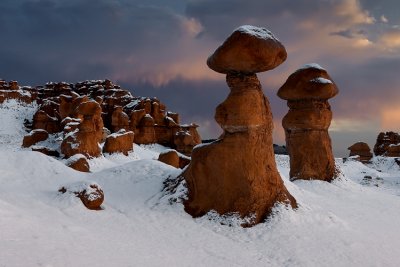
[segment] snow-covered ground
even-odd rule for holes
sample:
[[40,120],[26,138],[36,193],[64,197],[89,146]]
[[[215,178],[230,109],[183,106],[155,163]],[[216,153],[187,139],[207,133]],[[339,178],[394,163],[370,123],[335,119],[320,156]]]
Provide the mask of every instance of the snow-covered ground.
[[[276,156],[278,167],[288,189],[300,204],[296,211],[279,206],[266,222],[251,228],[221,225],[221,219],[211,215],[195,219],[184,212],[182,204],[178,203],[171,205],[162,191],[165,179],[179,174],[179,170],[154,160],[164,148],[158,145],[148,146],[135,146],[134,151],[127,157],[120,155],[110,155],[89,161],[93,173],[81,173],[67,167],[62,162],[39,153],[20,148],[24,132],[22,123],[25,118],[30,118],[35,107],[20,107],[14,102],[0,107],[0,266],[190,266],[400,266],[400,170],[393,159],[377,158],[368,167],[356,161],[338,162],[344,177],[332,183],[316,181],[303,181],[289,182],[288,156]],[[57,191],[60,187],[92,180],[101,186],[105,194],[104,210],[94,211],[86,209],[78,198],[70,194],[62,194]]]

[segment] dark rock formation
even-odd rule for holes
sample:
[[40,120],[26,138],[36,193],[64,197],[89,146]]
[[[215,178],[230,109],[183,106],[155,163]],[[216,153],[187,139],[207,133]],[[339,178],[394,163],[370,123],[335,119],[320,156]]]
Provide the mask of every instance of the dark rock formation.
[[282,125],[285,130],[286,144],[290,158],[290,176],[291,180],[300,179],[315,179],[327,181],[332,181],[335,177],[336,171],[330,138],[328,132],[332,117],[330,106],[327,100],[333,97],[338,93],[338,89],[325,70],[316,64],[309,64],[291,74],[285,83],[278,91],[278,96],[283,99],[288,101],[289,113],[283,118]]
[[34,151],[42,153],[48,156],[57,157],[61,156],[60,155],[60,153],[56,150],[42,146],[37,146],[35,145],[31,147],[32,151]]
[[378,135],[376,143],[374,147],[374,154],[377,156],[398,157],[400,157],[400,136],[398,133],[392,132],[382,132]]
[[34,145],[39,142],[43,141],[47,139],[49,135],[47,131],[40,129],[35,129],[37,130],[32,130],[28,135],[24,136],[22,146],[25,147],[30,147],[33,145]]
[[279,155],[288,155],[288,153],[286,147],[287,146],[282,145],[284,146],[276,145],[278,144],[273,144],[274,154]]
[[286,59],[286,52],[282,45],[267,29],[250,26],[241,26],[215,52],[207,61],[210,68],[222,73],[227,73],[226,80],[231,91],[226,100],[217,107],[215,118],[224,131],[222,137],[213,143],[198,146],[193,150],[191,162],[182,175],[186,180],[188,188],[188,199],[185,203],[185,210],[194,217],[201,216],[214,209],[220,214],[238,213],[242,217],[251,218],[248,226],[261,222],[268,215],[275,203],[280,202],[289,203],[292,207],[296,207],[296,202],[286,189],[277,170],[272,145],[272,116],[268,101],[264,95],[259,81],[255,73],[276,67]]
[[372,159],[373,155],[371,152],[370,148],[367,143],[361,142],[357,142],[348,148],[350,151],[349,157],[359,156],[359,160],[364,163],[367,163]]

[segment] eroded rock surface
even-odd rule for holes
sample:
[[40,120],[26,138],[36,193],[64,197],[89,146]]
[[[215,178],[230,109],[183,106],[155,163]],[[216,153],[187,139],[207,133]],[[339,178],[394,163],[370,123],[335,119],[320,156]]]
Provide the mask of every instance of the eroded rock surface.
[[[222,137],[213,143],[196,146],[193,151],[191,163],[182,174],[188,185],[188,199],[185,203],[185,210],[195,217],[204,215],[211,210],[215,210],[220,214],[238,213],[241,217],[251,218],[249,225],[259,223],[268,215],[275,203],[280,202],[289,203],[292,207],[296,207],[296,202],[286,189],[276,167],[272,143],[272,116],[268,100],[263,94],[260,83],[255,73],[276,67],[286,58],[286,53],[283,47],[271,33],[265,29],[251,26],[238,28],[209,59],[207,63],[213,70],[227,74],[226,79],[230,92],[226,100],[218,106],[216,110],[215,119],[224,131]],[[182,136],[182,142],[190,142]]]
[[111,134],[107,137],[103,148],[103,152],[106,153],[122,153],[127,156],[129,152],[134,150],[133,149],[134,138],[134,134],[132,131],[128,131],[128,132],[123,129],[115,133]]
[[374,147],[374,154],[378,156],[396,157],[400,157],[400,136],[398,133],[392,132],[382,132],[378,135],[376,143]]
[[166,150],[168,151],[164,151],[159,154],[158,161],[159,161],[174,167],[176,168],[180,168],[180,159],[178,153],[174,150]]
[[368,144],[364,142],[357,142],[348,148],[350,151],[349,157],[359,156],[359,160],[364,163],[367,163],[372,159],[373,155],[371,152],[371,150]]
[[326,71],[316,63],[306,65],[290,75],[286,82],[278,91],[278,96],[286,101],[290,110],[283,119],[282,124],[285,130],[286,144],[290,158],[290,176],[291,180],[302,179],[315,179],[327,181],[331,181],[335,178],[336,172],[331,142],[328,131],[332,118],[332,114],[328,99],[333,97],[338,93],[338,89]]
[[[77,153],[82,153],[90,157],[96,157],[102,153],[97,144],[104,143],[108,135],[122,130],[131,131],[135,134],[135,143],[140,144],[158,143],[176,149],[180,152],[189,155],[193,147],[202,142],[196,129],[197,124],[181,125],[179,119],[179,114],[168,111],[165,105],[158,98],[135,97],[128,91],[108,80],[98,80],[86,81],[73,84],[64,82],[54,83],[50,82],[43,86],[32,87],[19,85],[14,81],[8,82],[0,79],[0,104],[7,99],[14,99],[28,103],[35,101],[39,104],[39,108],[32,118],[32,122],[27,124],[31,130],[41,129],[46,131],[50,134],[57,134],[62,132],[64,136],[63,149],[61,149],[66,158]],[[83,114],[82,105],[89,102],[97,108],[96,114]],[[183,132],[191,137],[191,141],[175,144],[177,132]],[[101,124],[103,127],[101,131],[102,136],[99,140]],[[79,140],[86,140],[82,144]]]

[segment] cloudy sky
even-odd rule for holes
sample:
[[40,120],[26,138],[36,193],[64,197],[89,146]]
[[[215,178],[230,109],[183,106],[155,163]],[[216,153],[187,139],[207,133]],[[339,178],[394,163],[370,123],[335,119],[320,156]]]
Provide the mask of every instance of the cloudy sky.
[[184,122],[198,122],[203,139],[217,137],[221,131],[213,118],[216,105],[225,99],[229,91],[225,83],[225,77],[208,69],[205,62],[208,56],[240,25],[249,24],[268,28],[281,40],[288,52],[288,60],[274,70],[259,75],[265,93],[270,100],[275,122],[274,143],[285,144],[281,120],[288,110],[285,102],[276,96],[277,90],[291,73],[306,63],[316,62],[326,69],[338,86],[341,93],[331,101],[334,118],[330,130],[335,154],[341,156],[348,155],[346,148],[356,141],[367,141],[372,147],[379,131],[400,131],[400,3],[396,0],[170,0],[68,0],[0,0],[0,77],[7,80],[17,79],[21,84],[32,85],[42,84],[48,81],[62,81],[75,82],[80,80],[109,78],[139,96],[156,96],[172,110],[180,113]]

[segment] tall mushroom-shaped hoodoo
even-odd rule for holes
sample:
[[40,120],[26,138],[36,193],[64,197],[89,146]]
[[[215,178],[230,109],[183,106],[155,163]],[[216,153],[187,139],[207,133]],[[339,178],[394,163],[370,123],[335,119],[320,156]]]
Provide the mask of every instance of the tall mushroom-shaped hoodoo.
[[272,134],[273,125],[271,112],[268,100],[264,95],[256,73],[266,71],[275,68],[285,60],[287,55],[284,46],[267,29],[251,26],[241,26],[235,30],[229,38],[208,58],[207,63],[212,70],[226,75],[226,79],[230,92],[226,100],[218,106],[216,110],[215,119],[223,130],[223,135],[215,142],[205,145],[195,147],[192,154],[192,161],[182,175],[186,180],[188,188],[188,198],[185,202],[185,210],[194,217],[202,216],[211,210],[224,214],[237,213],[243,218],[252,218],[248,225],[252,225],[260,222],[266,217],[277,202],[284,202],[296,208],[296,201],[287,190],[277,170],[273,151]]
[[290,157],[290,176],[291,180],[302,179],[308,180],[313,179],[328,181],[332,181],[335,177],[336,171],[331,142],[328,131],[332,118],[332,113],[328,100],[338,94],[338,88],[332,80],[327,71],[317,64],[314,63],[305,65],[301,68],[289,76],[287,80],[278,92],[278,96],[286,101],[290,110],[283,119],[282,124],[285,131],[287,149]]

